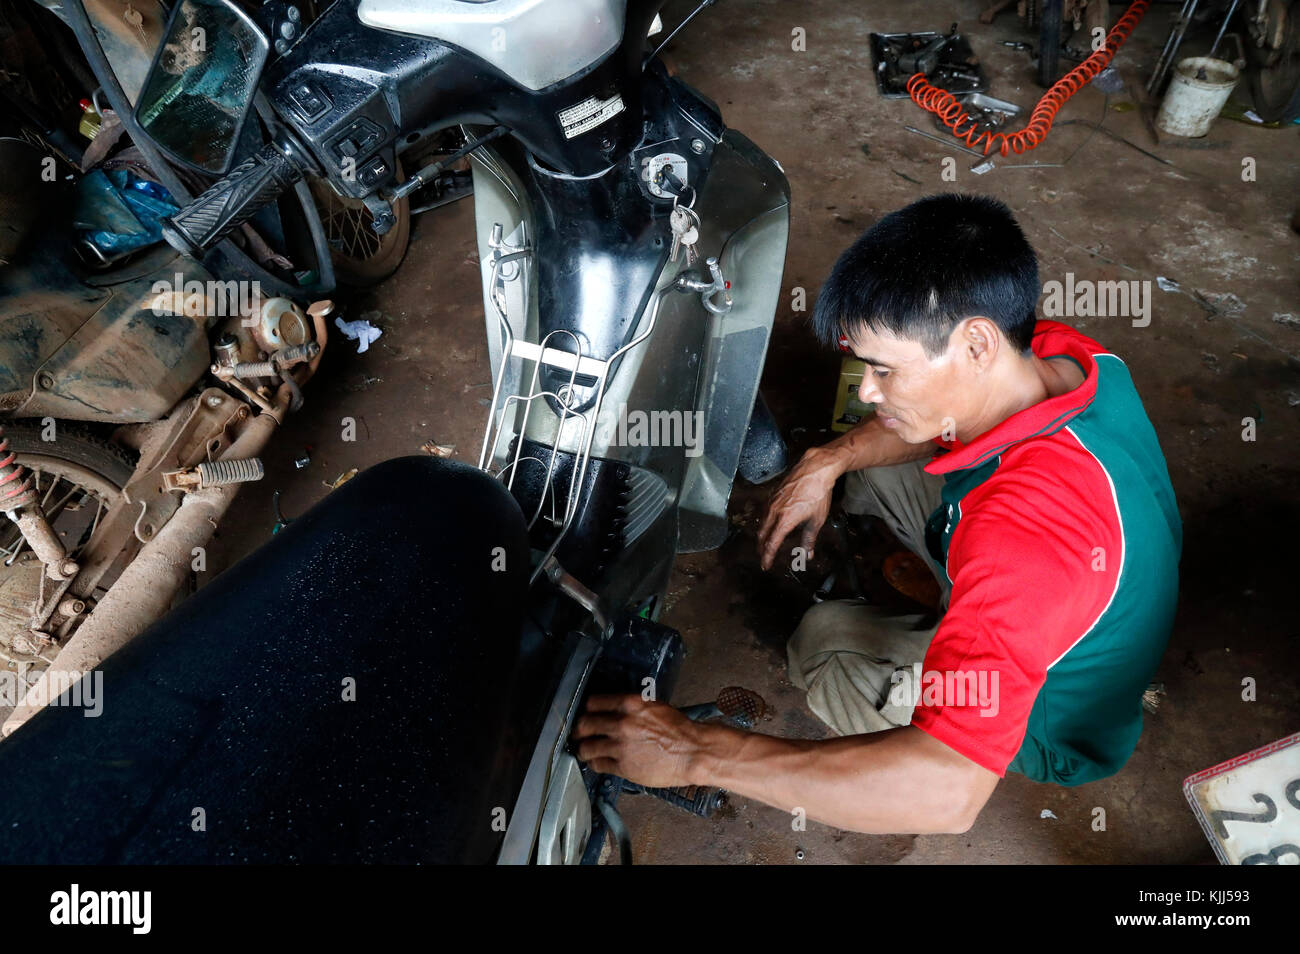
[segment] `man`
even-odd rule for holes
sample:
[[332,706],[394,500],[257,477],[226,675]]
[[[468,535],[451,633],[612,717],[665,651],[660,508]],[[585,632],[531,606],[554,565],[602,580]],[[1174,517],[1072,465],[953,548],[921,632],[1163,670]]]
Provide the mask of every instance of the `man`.
[[575,729],[579,755],[596,769],[652,786],[715,785],[844,829],[881,833],[965,832],[1007,770],[1067,786],[1116,773],[1134,750],[1141,728],[1141,697],[1167,643],[1175,608],[1181,526],[1163,455],[1123,361],[1073,329],[1033,317],[1040,290],[1034,253],[1007,208],[993,199],[940,194],[886,216],[842,255],[820,293],[812,323],[824,343],[844,341],[867,366],[859,396],[877,410],[853,431],[804,455],[774,495],[758,538],[764,568],[787,559],[786,537],[811,552],[838,478],[845,476],[844,509],[878,516],[934,569],[946,609],[936,627],[917,616],[892,616],[854,601],[826,603],[809,609],[789,644],[790,675],[812,709],[841,736],[820,741],[787,740],[690,722],[671,707],[633,697],[593,697]]

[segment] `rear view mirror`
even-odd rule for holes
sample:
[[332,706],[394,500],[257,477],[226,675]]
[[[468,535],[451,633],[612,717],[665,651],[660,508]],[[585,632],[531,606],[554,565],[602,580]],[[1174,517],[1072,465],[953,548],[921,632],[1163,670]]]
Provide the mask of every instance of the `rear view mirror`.
[[224,175],[232,164],[244,123],[252,107],[256,89],[269,49],[269,40],[253,20],[229,0],[177,0],[135,108],[135,117],[143,129],[170,158],[209,174]]

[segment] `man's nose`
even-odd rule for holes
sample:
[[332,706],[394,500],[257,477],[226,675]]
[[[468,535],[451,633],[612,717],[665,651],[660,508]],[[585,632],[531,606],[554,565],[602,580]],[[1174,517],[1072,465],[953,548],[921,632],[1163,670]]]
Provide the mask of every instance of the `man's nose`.
[[864,373],[858,392],[859,399],[862,403],[873,404],[883,403],[883,396],[876,384],[869,370]]

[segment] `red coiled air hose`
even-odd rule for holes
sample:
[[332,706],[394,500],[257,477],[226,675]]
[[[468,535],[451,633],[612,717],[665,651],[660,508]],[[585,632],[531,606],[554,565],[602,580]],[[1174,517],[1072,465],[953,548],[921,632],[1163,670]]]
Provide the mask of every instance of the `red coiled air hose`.
[[913,101],[923,108],[938,115],[956,137],[963,140],[970,148],[979,149],[982,144],[985,155],[996,145],[1004,157],[1011,151],[1019,154],[1035,148],[1045,139],[1060,108],[1080,89],[1105,69],[1141,20],[1150,4],[1150,0],[1135,0],[1107,34],[1105,44],[1054,84],[1043,96],[1032,111],[1026,128],[1015,133],[985,131],[980,134],[977,122],[967,113],[953,94],[929,83],[920,71],[907,81],[906,88]]

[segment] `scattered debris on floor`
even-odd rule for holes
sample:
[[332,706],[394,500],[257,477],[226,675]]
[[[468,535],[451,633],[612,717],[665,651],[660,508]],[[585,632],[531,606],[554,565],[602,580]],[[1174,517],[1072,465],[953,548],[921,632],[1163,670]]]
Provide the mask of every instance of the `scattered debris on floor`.
[[370,345],[381,337],[382,333],[381,329],[375,327],[367,320],[344,321],[341,317],[336,317],[335,324],[347,339],[358,341],[357,353],[363,353],[367,351]]
[[332,490],[336,489],[354,477],[358,473],[358,469],[354,467],[339,475],[333,482],[325,483],[325,486]]

